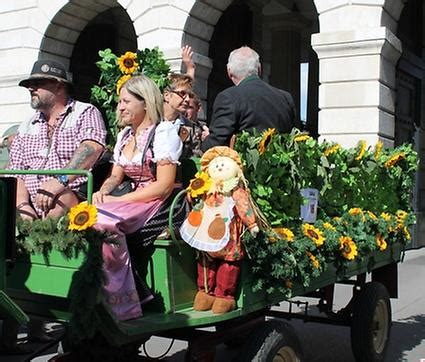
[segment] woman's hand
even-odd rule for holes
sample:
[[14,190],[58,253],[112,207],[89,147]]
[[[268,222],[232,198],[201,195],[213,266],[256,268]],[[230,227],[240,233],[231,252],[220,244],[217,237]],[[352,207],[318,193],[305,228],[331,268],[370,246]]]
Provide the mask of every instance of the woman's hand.
[[92,201],[94,205],[100,204],[105,202],[105,198],[107,195],[106,193],[100,190],[94,193],[93,193],[92,197]]
[[104,195],[103,197],[103,201],[104,203],[109,202],[116,202],[121,200],[121,196]]

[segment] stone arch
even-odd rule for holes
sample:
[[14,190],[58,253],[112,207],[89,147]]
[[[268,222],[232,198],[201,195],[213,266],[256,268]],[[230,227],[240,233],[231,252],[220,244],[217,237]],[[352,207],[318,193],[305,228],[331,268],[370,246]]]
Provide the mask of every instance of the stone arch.
[[76,97],[84,101],[90,101],[90,86],[98,81],[99,71],[94,63],[98,60],[98,51],[108,47],[119,54],[127,50],[136,50],[137,41],[132,22],[125,10],[116,0],[106,0],[101,3],[91,1],[71,0],[56,13],[47,28],[40,47],[40,58],[48,57],[60,60],[70,71],[73,78]]
[[71,57],[74,45],[80,34],[91,20],[104,11],[110,8],[118,5],[117,0],[106,0],[101,3],[93,1],[70,0],[65,5],[58,8],[58,6],[55,7],[56,12],[50,11],[51,15],[48,25],[41,40],[39,58],[51,57],[61,61],[65,66],[69,66],[70,57]]
[[[239,0],[230,1],[206,0],[195,1],[191,9],[183,30],[183,43],[191,44],[197,53],[197,90],[203,100],[208,99],[209,109],[216,93],[228,85],[222,80],[217,81],[218,89],[211,89],[211,85],[214,81],[210,74],[217,62],[217,53],[211,47],[218,26],[228,11],[237,4],[251,9],[253,15],[252,26],[254,36],[249,45],[258,50],[262,58],[265,78],[273,84],[293,91],[295,97],[298,104],[300,91],[294,87],[295,82],[299,87],[299,69],[294,68],[294,72],[278,73],[278,60],[273,54],[273,50],[279,50],[279,57],[284,57],[292,51],[293,46],[303,43],[302,48],[290,64],[289,60],[285,61],[284,68],[293,66],[302,59],[312,59],[312,63],[310,78],[310,90],[316,89],[311,95],[314,100],[309,112],[312,118],[316,118],[313,123],[317,124],[317,105],[318,67],[316,54],[311,50],[310,41],[310,34],[319,30],[317,11],[314,2],[310,0],[304,0],[295,2],[287,0],[251,0],[247,1]],[[217,73],[225,73],[224,65],[227,59],[229,49],[225,49],[225,54],[218,54],[223,58],[220,64],[221,68]],[[285,49],[276,44],[278,36],[286,36],[287,45]],[[317,128],[313,125],[312,132],[316,133]],[[274,33],[275,39],[271,39]],[[291,53],[291,57],[296,55]]]

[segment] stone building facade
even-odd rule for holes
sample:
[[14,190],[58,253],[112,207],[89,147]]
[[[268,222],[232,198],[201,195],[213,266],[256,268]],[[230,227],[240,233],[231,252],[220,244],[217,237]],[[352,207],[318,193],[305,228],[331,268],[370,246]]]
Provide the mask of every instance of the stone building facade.
[[27,91],[17,86],[19,80],[28,75],[34,60],[48,58],[60,60],[70,71],[80,100],[88,100],[90,86],[97,81],[98,74],[95,65],[98,50],[109,47],[118,54],[131,50],[157,46],[161,49],[174,70],[181,69],[180,49],[183,44],[190,44],[195,51],[196,75],[195,89],[204,102],[205,117],[209,112],[216,94],[230,84],[225,75],[225,66],[229,51],[244,44],[250,45],[258,51],[262,57],[264,78],[272,84],[290,91],[300,107],[300,63],[308,63],[307,129],[321,139],[334,140],[346,146],[353,146],[362,138],[372,145],[381,139],[388,147],[407,141],[413,141],[422,158],[415,193],[415,206],[418,213],[416,244],[425,244],[423,217],[425,206],[423,125],[425,112],[424,97],[425,42],[424,3],[420,0],[154,0],[1,0],[0,5],[0,126],[0,134],[9,126],[31,116]]

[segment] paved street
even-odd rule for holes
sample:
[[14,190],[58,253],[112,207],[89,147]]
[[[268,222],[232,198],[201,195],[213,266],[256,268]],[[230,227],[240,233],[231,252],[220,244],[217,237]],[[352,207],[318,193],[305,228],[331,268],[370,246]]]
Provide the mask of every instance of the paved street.
[[[404,262],[399,265],[399,299],[392,300],[392,309],[393,323],[386,361],[391,362],[400,361],[419,362],[425,355],[425,248],[407,251]],[[314,323],[304,323],[300,321],[291,321],[301,341],[306,362],[354,362],[350,344],[350,328]],[[151,357],[161,356],[168,348],[171,341],[167,339],[153,338],[144,346]],[[171,349],[163,360],[171,362],[183,362],[187,345],[185,342],[175,341]],[[343,307],[346,303],[350,290],[348,286],[338,286],[336,293],[335,303],[337,308]],[[221,346],[217,350],[216,361],[232,361],[238,352]],[[0,362],[17,362],[28,361],[28,357],[12,357],[0,355]],[[31,360],[35,362],[46,362],[52,355],[53,350],[51,349],[41,356]],[[279,307],[286,310],[286,302]]]

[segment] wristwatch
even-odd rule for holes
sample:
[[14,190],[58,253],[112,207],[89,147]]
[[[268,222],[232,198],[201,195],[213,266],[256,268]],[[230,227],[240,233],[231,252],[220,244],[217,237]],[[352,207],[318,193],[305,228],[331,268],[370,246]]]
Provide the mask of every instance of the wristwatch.
[[63,185],[65,187],[67,187],[69,183],[69,179],[67,175],[56,175],[55,177],[59,183]]

